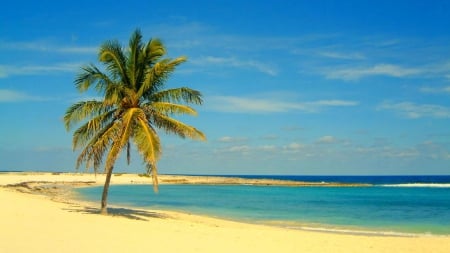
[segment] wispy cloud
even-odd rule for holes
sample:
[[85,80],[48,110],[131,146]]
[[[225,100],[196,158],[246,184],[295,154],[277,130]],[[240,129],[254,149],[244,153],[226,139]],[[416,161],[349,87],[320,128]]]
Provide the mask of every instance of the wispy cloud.
[[419,156],[420,154],[414,147],[404,148],[396,148],[389,146],[378,146],[374,145],[376,146],[364,147],[358,147],[353,150],[354,154],[364,155],[368,155],[372,157],[390,158],[403,159],[415,158]]
[[361,53],[347,53],[328,51],[322,51],[318,53],[318,55],[323,57],[328,58],[342,60],[361,60],[367,58]]
[[5,42],[0,41],[0,50],[28,51],[43,52],[63,53],[78,54],[94,54],[98,51],[98,47],[84,46],[62,46],[52,43],[44,41],[24,42]]
[[273,152],[277,151],[277,146],[273,145],[264,145],[256,147],[256,150],[266,152]]
[[376,108],[379,110],[389,110],[394,111],[398,113],[404,117],[411,119],[417,119],[426,117],[433,118],[450,118],[450,108],[444,106],[429,104],[417,104],[409,102],[392,103],[390,102],[383,102]]
[[319,101],[303,103],[305,104],[305,105],[313,107],[339,107],[356,106],[360,103],[355,101],[341,100],[317,100]]
[[282,98],[274,98],[269,96],[265,97],[249,97],[227,96],[213,96],[208,99],[208,108],[216,111],[236,113],[274,113],[296,111],[311,113],[320,111],[328,107],[344,107],[357,106],[359,103],[355,101],[339,100],[322,100],[307,102],[289,102]]
[[224,136],[220,138],[217,140],[220,142],[228,143],[237,142],[242,142],[248,140],[248,138],[244,137],[236,137]]
[[292,126],[286,126],[282,128],[283,132],[285,131],[290,132],[304,131],[305,129],[304,127],[295,125],[290,125]]
[[233,146],[225,148],[219,148],[214,150],[213,152],[216,154],[227,154],[232,153],[244,155],[250,154],[248,153],[253,149],[249,146],[247,145],[235,145],[237,146]]
[[361,146],[354,149],[354,154],[367,155],[371,157],[376,157],[397,159],[408,160],[421,158],[432,159],[440,159],[447,160],[450,158],[448,150],[448,144],[442,143],[438,143],[431,141],[427,141],[407,147],[397,147],[390,144],[379,144],[375,143],[370,146]]
[[66,53],[79,54],[86,54],[93,55],[97,54],[98,50],[98,47],[80,47],[75,46],[71,47],[64,47],[56,48],[56,52]]
[[283,145],[283,149],[284,151],[293,152],[297,152],[304,148],[306,146],[297,142],[293,142],[288,144],[284,146]]
[[334,70],[325,71],[325,76],[329,79],[354,80],[357,80],[368,77],[375,76],[406,77],[420,74],[424,72],[424,70],[417,68],[411,68],[390,64],[378,64],[371,67],[367,67],[363,68],[359,67],[354,67],[342,68]]
[[441,94],[446,94],[450,93],[450,86],[446,86],[444,87],[424,87],[420,88],[420,92],[424,93]]
[[207,56],[191,60],[191,63],[198,65],[206,66],[215,65],[222,65],[226,67],[231,67],[249,69],[253,69],[268,75],[275,76],[279,73],[276,68],[267,64],[258,61],[252,60],[241,60],[234,57],[223,57]]
[[6,89],[0,89],[0,103],[5,103],[22,102],[39,101],[43,101],[50,100],[45,98],[37,96],[30,95],[26,93],[18,91]]
[[46,65],[34,65],[20,66],[0,65],[0,78],[4,78],[10,76],[33,75],[53,74],[57,73],[66,72],[76,72],[82,64],[74,63],[58,63],[60,64]]
[[336,137],[328,135],[327,136],[323,136],[319,138],[316,142],[316,143],[321,144],[332,144],[337,142],[338,141]]

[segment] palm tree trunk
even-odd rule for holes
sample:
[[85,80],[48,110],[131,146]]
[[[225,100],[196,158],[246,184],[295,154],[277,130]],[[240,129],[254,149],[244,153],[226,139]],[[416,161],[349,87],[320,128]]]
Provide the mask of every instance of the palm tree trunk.
[[112,175],[113,167],[111,167],[111,168],[107,170],[107,173],[103,190],[101,204],[101,209],[100,213],[104,215],[106,215],[108,214],[107,207],[107,200],[110,181]]

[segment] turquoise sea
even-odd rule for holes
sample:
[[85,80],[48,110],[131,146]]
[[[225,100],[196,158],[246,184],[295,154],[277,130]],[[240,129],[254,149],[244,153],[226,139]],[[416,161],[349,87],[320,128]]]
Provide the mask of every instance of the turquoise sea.
[[[142,208],[179,211],[252,223],[259,223],[305,230],[328,231],[346,233],[385,234],[386,235],[414,235],[419,234],[450,235],[450,176],[305,176],[238,176],[248,178],[269,178],[319,182],[370,183],[371,187],[292,187],[237,185],[161,185],[159,193],[155,194],[150,185],[112,185],[109,194],[109,205],[133,206]],[[83,199],[91,201],[100,201],[102,186],[77,189]]]

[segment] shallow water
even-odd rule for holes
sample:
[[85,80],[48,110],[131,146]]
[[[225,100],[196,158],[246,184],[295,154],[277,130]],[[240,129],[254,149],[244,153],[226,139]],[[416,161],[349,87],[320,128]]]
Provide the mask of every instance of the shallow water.
[[[109,198],[109,204],[143,207],[147,208],[173,210],[255,223],[261,223],[305,229],[337,231],[364,231],[369,233],[392,234],[439,234],[450,235],[450,187],[397,187],[376,186],[370,187],[286,187],[237,185],[231,186],[215,185],[161,185],[159,194],[155,194],[150,185],[114,185],[110,187]],[[84,199],[94,201],[99,201],[101,194],[102,187],[77,189]]]

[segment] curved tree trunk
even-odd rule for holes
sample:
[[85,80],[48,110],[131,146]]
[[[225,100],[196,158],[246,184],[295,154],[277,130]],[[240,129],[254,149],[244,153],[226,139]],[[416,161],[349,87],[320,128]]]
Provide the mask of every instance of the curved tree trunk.
[[106,215],[108,214],[107,207],[107,200],[110,181],[112,175],[113,167],[111,167],[111,168],[107,170],[107,173],[103,190],[101,204],[101,209],[100,213]]

